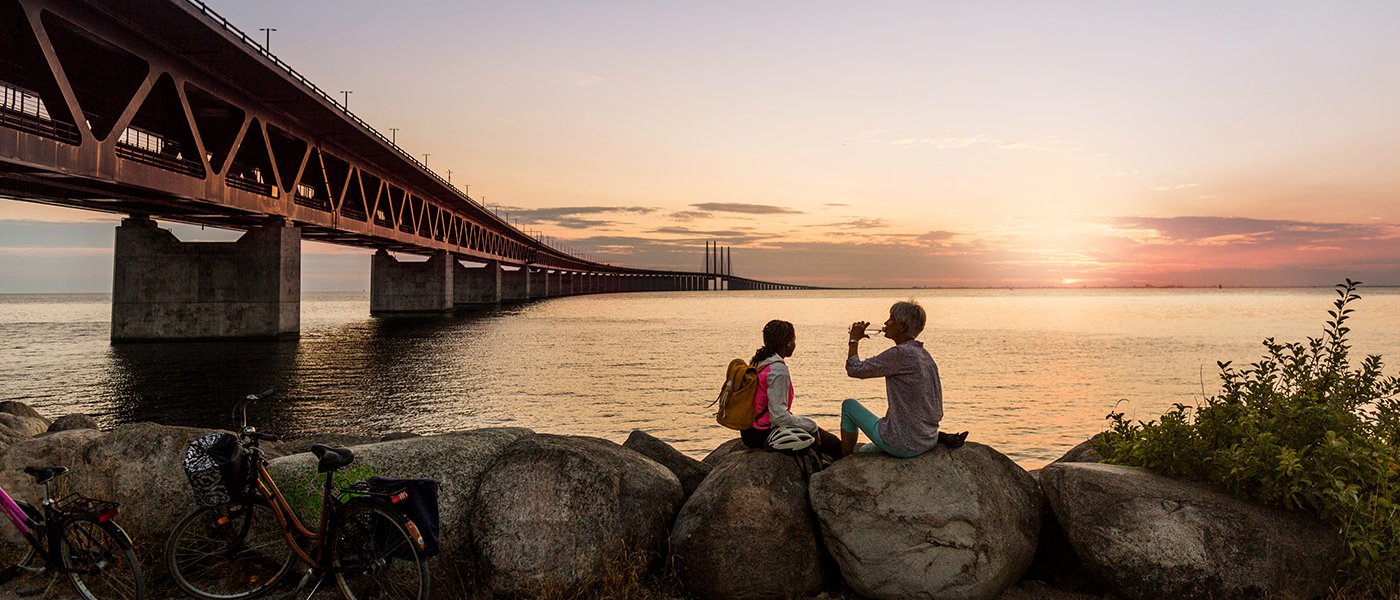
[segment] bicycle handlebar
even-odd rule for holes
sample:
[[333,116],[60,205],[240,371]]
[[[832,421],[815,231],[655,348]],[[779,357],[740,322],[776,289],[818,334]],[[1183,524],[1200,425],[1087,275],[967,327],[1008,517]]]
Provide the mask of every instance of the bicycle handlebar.
[[243,434],[247,437],[261,441],[275,442],[280,441],[280,436],[274,434],[270,434],[257,432],[246,432]]

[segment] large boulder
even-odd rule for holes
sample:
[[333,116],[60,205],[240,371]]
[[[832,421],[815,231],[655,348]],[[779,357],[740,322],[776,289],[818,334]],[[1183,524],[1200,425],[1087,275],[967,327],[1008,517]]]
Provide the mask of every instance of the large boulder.
[[678,477],[686,497],[691,495],[711,470],[713,466],[686,456],[665,442],[640,430],[634,430],[623,444],[624,447],[631,449],[649,458],[665,467]]
[[553,596],[569,597],[639,575],[659,556],[669,526],[684,497],[678,478],[662,465],[610,441],[586,437],[539,435],[520,439],[506,448],[480,479],[472,521],[474,550],[484,583],[492,593],[505,596]]
[[138,543],[160,545],[180,518],[196,504],[183,468],[184,450],[190,441],[209,432],[202,429],[139,423],[121,426],[107,433],[89,429],[71,430],[38,436],[15,444],[0,455],[0,484],[12,493],[28,499],[41,497],[42,491],[22,469],[29,465],[64,465],[71,470],[60,482],[71,491],[84,495],[118,502],[121,506],[119,523]]
[[901,459],[875,453],[858,454],[839,461],[813,476],[809,493],[826,542],[851,589],[868,598],[922,598],[995,599],[1016,582],[1031,563],[1040,530],[1039,493],[1034,479],[1006,456],[985,445],[969,443],[954,451],[942,446],[914,458]]
[[681,582],[690,594],[701,598],[770,599],[811,596],[821,591],[825,575],[824,558],[816,525],[808,503],[806,479],[798,458],[770,451],[738,452],[723,457],[682,508],[671,531],[671,545],[674,562]]
[[[521,428],[488,428],[445,434],[350,446],[354,454],[354,462],[336,473],[346,483],[363,480],[373,476],[385,476],[406,479],[429,478],[439,482],[440,549],[445,558],[455,561],[470,557],[471,531],[469,517],[476,505],[475,491],[482,474],[507,446],[518,439],[532,434],[532,430]],[[320,497],[325,476],[317,473],[317,458],[308,451],[312,441],[298,447],[303,451],[270,460],[268,469],[291,505],[310,523],[314,523],[320,511]],[[293,448],[289,442],[282,442],[284,450]]]
[[1243,598],[1307,599],[1324,595],[1337,570],[1342,550],[1341,541],[1332,529],[1309,517],[1244,501],[1202,484],[1174,480],[1139,468],[1091,463],[1054,463],[1042,469],[1041,484],[1072,547],[1094,577],[1123,597],[1135,599],[1204,598],[1220,599]]

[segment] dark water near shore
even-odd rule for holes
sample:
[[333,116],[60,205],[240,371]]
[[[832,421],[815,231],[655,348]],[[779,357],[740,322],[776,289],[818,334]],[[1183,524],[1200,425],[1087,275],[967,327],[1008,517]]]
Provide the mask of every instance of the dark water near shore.
[[[0,295],[0,399],[24,401],[52,417],[77,411],[95,415],[107,426],[134,421],[230,428],[230,409],[242,395],[274,386],[282,400],[255,407],[250,418],[265,431],[286,434],[332,432],[371,435],[404,430],[424,433],[502,425],[623,440],[632,429],[645,429],[697,458],[733,434],[713,423],[705,406],[713,397],[728,359],[751,356],[768,318],[792,320],[798,331],[798,353],[789,361],[797,394],[795,409],[835,431],[840,399],[854,397],[883,413],[883,384],[844,377],[845,329],[853,320],[883,321],[891,302],[914,295],[928,308],[931,320],[923,338],[944,378],[946,429],[973,431],[970,439],[995,446],[1027,467],[1039,466],[1103,427],[1103,416],[1116,406],[1134,416],[1152,418],[1175,402],[1192,403],[1216,390],[1215,360],[1253,361],[1265,336],[1294,341],[1320,334],[1333,294],[1328,288],[1275,290],[915,290],[617,294],[563,298],[445,318],[371,319],[366,294],[308,294],[303,298],[301,339],[283,342],[215,342],[115,345],[108,343],[109,297],[102,295]],[[1365,289],[1351,328],[1358,352],[1400,357],[1400,289]],[[888,339],[862,344],[866,354],[889,347]]]

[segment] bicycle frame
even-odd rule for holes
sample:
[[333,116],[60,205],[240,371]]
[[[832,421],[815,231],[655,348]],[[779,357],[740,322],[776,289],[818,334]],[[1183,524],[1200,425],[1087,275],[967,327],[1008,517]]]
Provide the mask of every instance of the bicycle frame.
[[33,533],[28,523],[28,516],[24,511],[3,488],[0,488],[0,507],[19,532],[28,540],[32,540]]
[[[329,474],[322,495],[322,504],[317,531],[313,532],[307,527],[287,501],[261,460],[258,459],[256,488],[259,495],[267,502],[279,524],[285,541],[299,559],[310,567],[327,570],[329,566],[323,564],[326,557],[326,548],[325,539],[333,509],[330,505],[331,499],[331,478]],[[296,534],[317,545],[314,557],[296,540]]]

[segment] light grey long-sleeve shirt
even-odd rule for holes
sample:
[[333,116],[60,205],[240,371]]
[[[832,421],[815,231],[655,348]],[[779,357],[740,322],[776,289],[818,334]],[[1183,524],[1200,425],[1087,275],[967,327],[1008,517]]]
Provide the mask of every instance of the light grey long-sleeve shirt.
[[771,427],[795,426],[814,434],[819,426],[810,418],[792,414],[787,406],[792,387],[790,374],[787,366],[781,356],[775,354],[755,365],[760,370],[768,366],[766,393],[769,400],[767,411]]
[[848,357],[845,370],[850,377],[863,378],[885,377],[889,410],[878,422],[879,433],[883,442],[893,450],[910,454],[922,453],[933,448],[938,440],[939,424],[943,415],[941,382],[936,364],[919,340],[908,340],[863,361],[857,356]]

